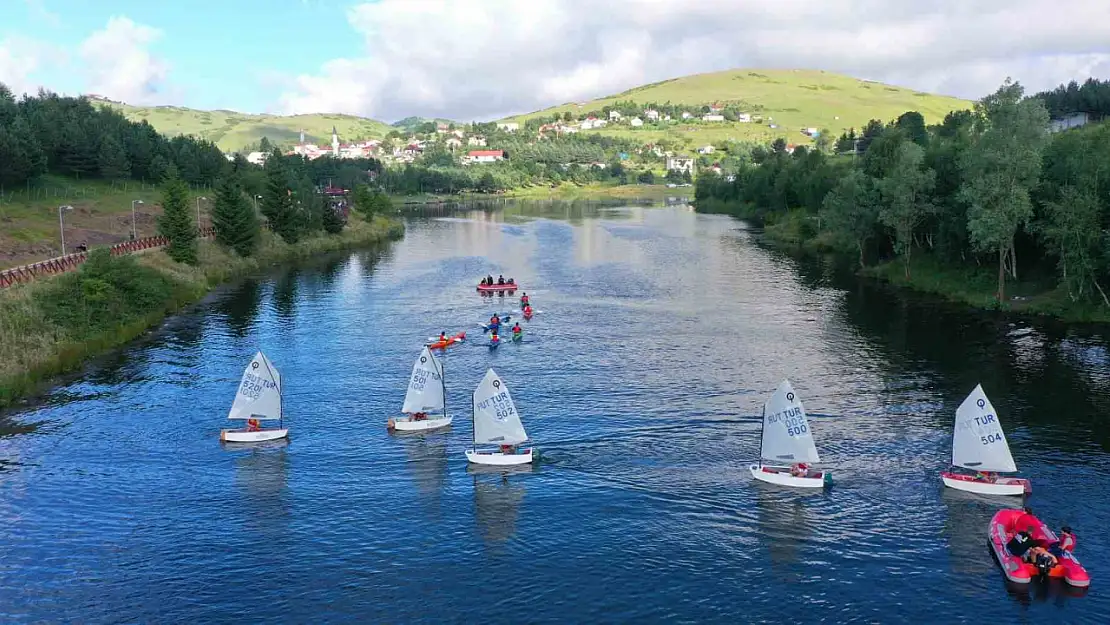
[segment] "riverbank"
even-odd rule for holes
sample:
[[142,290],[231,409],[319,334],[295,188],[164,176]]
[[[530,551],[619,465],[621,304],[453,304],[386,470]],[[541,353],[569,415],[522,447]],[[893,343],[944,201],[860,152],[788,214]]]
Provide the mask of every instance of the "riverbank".
[[565,183],[555,187],[547,186],[539,186],[520,188],[498,193],[485,194],[481,193],[445,194],[390,195],[391,200],[397,205],[406,207],[468,202],[476,202],[505,199],[524,199],[535,200],[548,199],[567,200],[590,199],[640,199],[661,200],[667,197],[693,197],[693,187],[680,187],[670,188],[665,185],[610,185],[596,184],[580,185]]
[[173,313],[198,301],[213,288],[230,279],[284,262],[338,250],[368,245],[402,237],[404,230],[402,223],[381,216],[368,223],[353,214],[347,227],[338,235],[318,235],[290,246],[269,232],[264,232],[261,246],[252,258],[237,257],[210,241],[200,241],[198,266],[193,267],[172,262],[162,250],[114,258],[101,249],[78,271],[0,291],[0,408],[32,393],[55,376],[78,369],[89,359],[132,340]]
[[1110,309],[1093,304],[1073,301],[1051,280],[1029,279],[1007,282],[1007,301],[1001,305],[997,300],[997,269],[993,266],[953,266],[942,263],[928,253],[917,251],[911,259],[908,278],[902,260],[896,259],[858,267],[858,250],[833,237],[828,231],[821,231],[817,219],[802,209],[769,215],[762,223],[752,210],[728,205],[699,202],[699,211],[729,214],[736,218],[763,224],[762,239],[774,248],[793,254],[816,255],[834,255],[857,262],[857,274],[863,277],[878,280],[899,288],[905,288],[976,308],[1023,315],[1049,316],[1064,322],[1081,323],[1110,323]]

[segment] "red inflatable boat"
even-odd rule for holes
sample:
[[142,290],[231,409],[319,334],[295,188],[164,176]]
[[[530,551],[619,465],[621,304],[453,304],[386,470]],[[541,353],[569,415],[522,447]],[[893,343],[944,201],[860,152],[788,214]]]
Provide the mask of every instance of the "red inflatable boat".
[[519,284],[513,283],[507,283],[505,284],[484,285],[480,284],[475,288],[480,292],[499,292],[514,291],[519,288]]
[[1018,531],[1027,531],[1032,538],[1033,546],[1049,549],[1057,558],[1057,564],[1047,571],[1046,577],[1059,578],[1076,587],[1088,587],[1090,582],[1089,575],[1071,551],[1070,545],[1060,548],[1059,539],[1050,528],[1034,516],[1019,509],[1003,509],[995,514],[989,528],[989,543],[1004,573],[1009,580],[1016,583],[1028,583],[1033,579],[1042,575],[1037,566],[1011,554],[1006,545]]
[[426,345],[431,349],[443,349],[458,342],[463,341],[465,338],[466,332],[460,332],[455,335],[441,340],[437,340]]

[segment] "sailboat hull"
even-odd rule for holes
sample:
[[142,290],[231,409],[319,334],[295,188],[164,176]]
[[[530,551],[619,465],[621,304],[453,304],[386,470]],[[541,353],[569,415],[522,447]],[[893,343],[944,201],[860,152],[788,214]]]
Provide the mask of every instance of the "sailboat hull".
[[533,448],[528,448],[513,454],[505,454],[499,451],[488,451],[466,450],[466,457],[470,463],[492,466],[509,466],[529,464],[533,462]]
[[988,495],[1018,496],[1031,493],[1031,484],[1029,480],[1022,478],[1001,477],[992,482],[978,480],[972,476],[948,472],[941,473],[943,483],[948,487],[974,493]]
[[413,420],[411,417],[407,416],[394,419],[390,419],[387,425],[388,429],[403,432],[414,432],[434,430],[450,425],[453,419],[453,416],[448,416],[418,420]]
[[288,428],[276,428],[274,429],[263,429],[254,431],[250,431],[245,429],[229,429],[221,430],[221,434],[220,438],[222,442],[241,443],[251,443],[269,441],[282,439],[288,436]]
[[792,476],[788,467],[780,467],[765,465],[753,465],[749,467],[753,478],[772,484],[800,488],[822,488],[831,483],[831,474],[826,471],[811,471],[805,476]]

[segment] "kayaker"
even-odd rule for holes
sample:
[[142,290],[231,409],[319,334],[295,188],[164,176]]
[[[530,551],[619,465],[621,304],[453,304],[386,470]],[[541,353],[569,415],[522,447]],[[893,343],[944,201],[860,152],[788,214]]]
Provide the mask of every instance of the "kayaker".
[[261,430],[260,423],[258,419],[252,418],[247,420],[247,431],[252,432],[256,432]]
[[442,342],[446,342],[447,340],[447,336],[445,331],[442,331],[439,337],[439,341]]
[[490,340],[491,345],[495,345],[499,343],[499,337],[496,330],[495,329],[491,335]]
[[525,307],[529,305],[530,301],[530,300],[529,296],[525,293],[523,293],[521,299],[521,303],[522,307]]
[[528,317],[532,316],[533,312],[533,311],[530,305],[526,305],[523,310],[523,316]]
[[500,317],[495,314],[491,317],[489,325],[489,329],[496,331],[499,327],[501,322]]
[[512,335],[513,340],[520,340],[522,337],[523,331],[521,327],[517,321],[512,329]]

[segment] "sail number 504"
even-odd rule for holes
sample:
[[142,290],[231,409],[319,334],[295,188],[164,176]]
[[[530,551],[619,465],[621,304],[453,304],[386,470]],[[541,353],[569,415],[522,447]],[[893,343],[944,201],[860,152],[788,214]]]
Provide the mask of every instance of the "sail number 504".
[[992,433],[979,437],[983,445],[986,445],[1002,441],[1003,437],[1001,433]]

